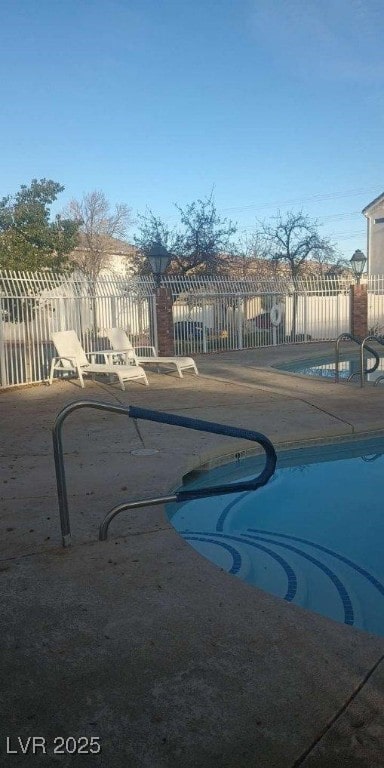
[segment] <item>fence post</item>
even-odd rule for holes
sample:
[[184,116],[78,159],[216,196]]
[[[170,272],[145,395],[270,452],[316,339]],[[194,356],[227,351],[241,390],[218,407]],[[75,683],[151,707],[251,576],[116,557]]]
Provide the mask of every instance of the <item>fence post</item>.
[[363,285],[352,284],[351,287],[351,334],[364,339],[368,334],[368,305],[367,286],[363,284]]
[[208,316],[209,308],[207,303],[207,299],[208,298],[204,297],[204,301],[202,309],[203,335],[203,353],[207,353],[207,334],[208,320],[209,314]]
[[117,315],[116,304],[116,296],[111,296],[110,299],[111,324],[111,327],[117,327],[118,325]]
[[237,311],[236,315],[237,319],[237,325],[238,347],[239,350],[243,349],[243,335],[244,317],[243,306],[244,308],[244,303],[241,297],[237,300]]
[[307,336],[308,336],[307,332],[308,322],[308,294],[306,290],[303,295],[303,331],[304,341],[307,341]]
[[8,374],[6,362],[5,346],[4,333],[4,314],[2,306],[2,301],[0,301],[0,386],[5,388],[8,384]]

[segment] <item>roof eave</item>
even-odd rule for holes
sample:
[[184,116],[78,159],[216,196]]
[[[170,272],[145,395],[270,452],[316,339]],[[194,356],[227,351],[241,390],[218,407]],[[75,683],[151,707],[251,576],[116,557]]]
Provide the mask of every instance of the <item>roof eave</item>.
[[365,207],[362,211],[363,216],[368,214],[372,207],[373,207],[379,203],[379,202],[384,201],[384,192],[383,192],[366,206]]

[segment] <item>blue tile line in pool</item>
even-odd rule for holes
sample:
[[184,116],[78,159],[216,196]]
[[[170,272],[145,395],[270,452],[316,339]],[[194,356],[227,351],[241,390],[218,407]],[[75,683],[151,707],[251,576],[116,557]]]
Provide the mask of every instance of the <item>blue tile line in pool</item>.
[[[288,583],[288,587],[284,599],[288,601],[293,601],[296,595],[297,587],[297,578],[293,569],[287,561],[283,559],[280,555],[272,550],[254,542],[248,541],[249,545],[266,553],[282,567],[286,574]],[[191,540],[204,540],[220,545],[221,542],[217,542],[213,537],[207,538],[205,532],[184,532],[180,531],[181,535],[186,539]],[[218,536],[224,536],[232,541],[236,541],[240,542],[245,540],[245,537],[238,537],[228,534],[215,534]],[[241,564],[241,555],[235,550],[235,551],[239,559],[237,561],[240,570]],[[200,537],[204,537],[204,539],[198,538]]]
[[342,555],[328,548],[316,543],[310,541],[306,539],[286,534],[257,529],[248,529],[251,533],[265,534],[279,537],[303,543],[313,547],[328,554],[344,563],[353,569],[365,578],[384,596],[384,585],[364,568]]
[[273,543],[286,549],[298,554],[323,572],[333,583],[338,593],[342,603],[344,612],[344,623],[350,625],[354,625],[354,613],[351,599],[344,585],[336,574],[327,566],[316,558],[296,547],[261,536],[255,535],[250,537],[269,543]]
[[241,569],[242,565],[242,559],[240,553],[234,548],[224,542],[218,542],[214,541],[211,537],[207,536],[201,536],[195,535],[183,534],[184,538],[191,541],[198,541],[203,542],[214,543],[221,547],[230,553],[232,557],[232,566],[227,573],[234,575],[238,574]]
[[244,498],[250,493],[246,491],[237,496],[237,497],[226,505],[223,511],[220,515],[217,522],[216,527],[216,531],[224,531],[224,525],[226,518],[233,507],[235,506]]
[[[170,518],[179,532],[199,552],[224,570],[268,592],[346,624],[384,635],[384,564],[381,548],[384,526],[381,501],[382,497],[384,460],[384,438],[379,436],[374,438],[345,441],[282,452],[277,459],[281,467],[267,486],[255,494],[245,490],[229,497],[217,496],[208,503],[190,502],[170,507]],[[254,469],[254,458],[248,458],[241,462],[236,461],[202,473],[189,482],[204,485],[214,479],[247,477]]]
[[310,562],[321,570],[332,582],[336,588],[344,609],[344,624],[354,625],[354,613],[351,599],[346,588],[339,578],[328,567],[312,556],[296,547],[265,537],[270,536],[280,537],[285,539],[302,543],[324,552],[347,565],[366,579],[384,596],[384,585],[364,568],[342,555],[328,548],[306,539],[276,532],[249,528],[247,534],[238,537],[228,534],[217,533],[209,536],[206,532],[192,531],[179,531],[186,540],[195,541],[205,541],[225,548],[231,555],[234,563],[228,572],[235,575],[239,573],[242,561],[240,553],[236,549],[221,541],[217,541],[213,536],[222,536],[232,541],[243,542],[263,551],[280,564],[286,573],[288,584],[287,592],[283,599],[290,601],[295,599],[297,588],[297,577],[290,564],[275,552],[249,539],[254,539],[268,543],[272,543],[294,552]]
[[[351,599],[346,588],[337,575],[326,565],[312,556],[296,547],[261,536],[248,534],[240,536],[216,533],[215,536],[222,536],[233,541],[242,542],[261,550],[268,554],[282,566],[287,576],[288,586],[287,592],[283,599],[290,601],[294,600],[297,589],[297,576],[290,564],[275,552],[251,540],[255,539],[282,547],[299,555],[321,570],[331,581],[334,585],[337,591],[343,607],[344,615],[344,623],[350,625],[354,625],[354,613]],[[204,532],[180,531],[184,538],[191,540],[196,537],[204,536]],[[216,544],[215,537],[206,538],[206,540]]]

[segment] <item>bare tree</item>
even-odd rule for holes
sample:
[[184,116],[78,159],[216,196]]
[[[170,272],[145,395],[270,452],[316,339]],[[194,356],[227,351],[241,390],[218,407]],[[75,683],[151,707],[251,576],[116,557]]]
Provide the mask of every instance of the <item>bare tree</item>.
[[254,232],[250,234],[244,234],[238,238],[237,242],[232,254],[227,257],[227,274],[232,277],[239,278],[251,278],[255,280],[261,280],[269,278],[276,273],[277,264],[273,264],[273,268],[271,270],[271,262],[268,258],[265,243],[258,232]]
[[92,323],[95,336],[98,331],[98,310],[95,286],[100,272],[110,264],[110,260],[113,250],[111,242],[113,238],[123,239],[128,227],[132,222],[130,209],[124,204],[116,204],[113,211],[103,191],[96,190],[85,194],[81,200],[71,200],[65,214],[79,226],[80,244],[71,255],[71,259],[86,278],[92,314]]
[[328,261],[328,263],[334,262],[336,253],[335,248],[328,238],[321,237],[318,231],[319,224],[316,220],[312,220],[301,212],[287,212],[285,219],[280,212],[270,223],[262,222],[259,234],[264,242],[270,258],[276,261],[284,261],[288,263],[292,278],[299,276],[306,261],[310,259],[320,262]]
[[341,256],[341,254],[335,251],[334,254],[320,253],[313,254],[312,260],[316,263],[318,270],[318,274],[322,277],[326,277],[331,275],[335,276],[340,276],[350,274],[351,270],[351,266],[349,261]]
[[[312,220],[301,212],[288,212],[284,218],[279,211],[271,223],[261,222],[260,236],[264,241],[270,257],[275,262],[284,262],[288,265],[292,279],[296,278],[302,273],[308,259],[322,263],[326,262],[330,263],[336,260],[336,252],[335,248],[328,238],[320,236],[318,229],[319,225],[317,220]],[[297,294],[294,290],[293,299],[292,326],[291,333],[293,340],[296,336],[297,316]]]
[[78,223],[81,241],[80,245],[72,255],[73,260],[79,269],[88,279],[90,283],[94,284],[102,269],[106,268],[109,264],[111,253],[111,238],[124,239],[128,228],[133,222],[130,208],[124,204],[116,204],[113,211],[104,193],[98,189],[84,195],[81,200],[72,200],[69,204],[66,213],[70,218]]

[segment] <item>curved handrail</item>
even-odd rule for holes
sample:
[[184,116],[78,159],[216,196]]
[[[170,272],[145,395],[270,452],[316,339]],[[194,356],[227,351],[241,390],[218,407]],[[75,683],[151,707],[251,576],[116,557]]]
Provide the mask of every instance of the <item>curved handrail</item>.
[[[335,343],[335,383],[339,382],[339,358],[340,341],[344,339],[349,339],[351,340],[360,346],[364,343],[360,338],[350,333],[346,332],[338,336]],[[361,387],[363,387],[363,375],[374,372],[379,365],[380,361],[379,355],[375,349],[369,346],[365,346],[365,349],[373,355],[375,359],[375,363],[373,367],[368,369],[364,369],[364,365],[363,352],[361,347],[360,374]],[[381,343],[377,337],[370,336],[372,337],[366,337],[365,341],[373,338]],[[352,374],[353,376],[358,374]]]
[[[368,335],[362,340],[361,345],[361,370],[362,370],[364,359],[364,348],[371,352],[373,348],[365,344],[368,341],[373,340],[380,344],[380,345],[384,346],[384,342],[378,336],[372,335]],[[375,364],[372,369],[364,372],[366,373],[372,373],[378,368],[380,359],[376,352],[377,359]],[[361,373],[361,386],[362,388],[364,383],[363,381],[363,377]]]
[[85,400],[71,403],[60,411],[56,418],[52,433],[59,508],[63,546],[69,546],[71,542],[71,534],[62,442],[62,427],[65,420],[73,411],[87,407],[118,413],[134,419],[143,419],[232,437],[236,437],[256,442],[264,449],[266,456],[264,468],[258,476],[248,481],[243,481],[199,489],[179,491],[172,496],[143,500],[139,502],[130,502],[114,508],[107,516],[103,523],[107,530],[110,520],[123,509],[169,501],[181,501],[233,492],[254,490],[266,484],[275,470],[277,458],[274,447],[270,440],[263,434],[255,431],[230,426],[133,406],[124,407],[96,401]]

